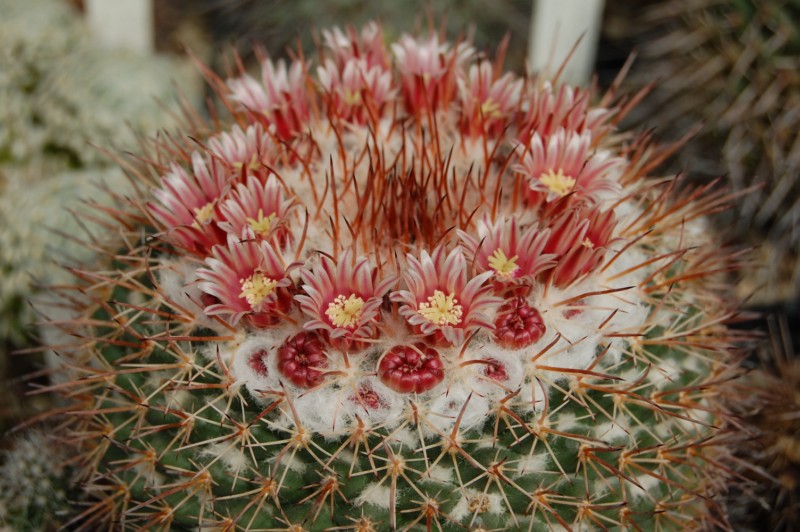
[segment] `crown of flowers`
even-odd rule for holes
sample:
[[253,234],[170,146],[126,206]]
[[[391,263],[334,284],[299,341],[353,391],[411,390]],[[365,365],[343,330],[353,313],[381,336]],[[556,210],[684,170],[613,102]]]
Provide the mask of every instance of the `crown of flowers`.
[[234,374],[257,397],[286,393],[298,409],[312,396],[334,406],[308,417],[310,429],[331,434],[358,422],[387,423],[411,401],[426,402],[443,427],[454,420],[442,396],[480,391],[469,404],[478,420],[488,412],[490,401],[522,388],[521,403],[537,409],[536,365],[585,371],[600,350],[643,322],[647,264],[635,243],[649,229],[641,222],[642,198],[650,191],[638,178],[637,153],[628,153],[612,134],[620,108],[590,105],[589,91],[501,73],[501,65],[476,53],[467,43],[447,44],[434,35],[418,38],[406,35],[387,48],[377,25],[369,25],[361,32],[335,30],[323,33],[324,49],[317,69],[301,58],[288,64],[264,59],[260,81],[247,74],[216,84],[235,121],[233,126],[170,165],[147,208],[160,240],[174,248],[164,269],[181,278],[169,297],[196,305],[198,318],[208,328],[237,332],[237,341],[227,348]]

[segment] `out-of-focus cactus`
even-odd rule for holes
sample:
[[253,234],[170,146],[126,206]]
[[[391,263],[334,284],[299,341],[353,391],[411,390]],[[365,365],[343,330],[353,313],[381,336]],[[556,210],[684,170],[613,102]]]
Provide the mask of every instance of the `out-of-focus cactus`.
[[[0,21],[0,108],[0,163],[25,163],[43,156],[61,157],[72,167],[109,163],[96,146],[126,148],[134,147],[136,131],[152,133],[170,123],[170,116],[156,103],[174,101],[173,81],[181,76],[181,67],[186,73],[186,66],[167,58],[149,57],[123,51],[109,51],[98,48],[89,36],[88,30],[64,2],[52,0],[34,0],[30,2],[0,0],[0,7],[4,15]],[[192,92],[187,76],[183,74],[186,90]],[[136,75],[136,83],[131,82],[131,75]]]
[[760,346],[758,353],[758,367],[742,378],[740,400],[731,403],[741,418],[740,432],[747,435],[736,447],[730,463],[740,476],[754,481],[739,485],[731,493],[727,503],[739,530],[763,530],[786,531],[796,530],[800,524],[800,361],[793,347],[792,336],[797,337],[787,321],[783,319],[773,325],[769,341]]
[[84,210],[91,198],[103,195],[103,182],[122,190],[128,188],[123,173],[117,168],[99,168],[70,171],[59,171],[43,179],[37,174],[47,167],[32,165],[25,167],[0,167],[0,175],[7,181],[0,198],[0,262],[4,274],[0,278],[0,299],[3,303],[4,319],[0,320],[0,336],[16,345],[24,345],[26,336],[34,333],[31,328],[36,320],[34,310],[29,301],[36,290],[36,283],[58,286],[70,278],[63,266],[85,262],[89,251],[83,243],[99,228],[86,221],[80,222],[76,219],[76,213]]
[[153,134],[160,128],[174,125],[174,118],[164,109],[175,100],[173,80],[180,79],[187,94],[195,94],[187,64],[165,57],[147,57],[121,51],[97,50],[77,14],[72,12],[66,2],[51,0],[14,1],[0,0],[0,119],[0,317],[0,341],[20,346],[31,329],[32,315],[27,301],[33,293],[32,283],[58,283],[62,278],[56,263],[88,259],[86,246],[70,246],[68,235],[77,236],[82,230],[65,209],[80,209],[77,197],[87,200],[101,196],[103,186],[120,191],[128,184],[123,174],[99,148],[132,149],[137,145],[137,134]]
[[451,44],[432,34],[404,35],[387,47],[377,25],[358,31],[327,30],[315,61],[263,61],[260,77],[209,78],[230,118],[215,120],[213,134],[196,131],[158,142],[134,177],[136,189],[91,244],[108,252],[105,260],[74,269],[76,284],[61,291],[77,318],[56,324],[76,341],[59,347],[68,380],[52,387],[64,395],[79,484],[93,500],[70,524],[127,529],[165,527],[289,530],[523,530],[615,528],[682,530],[725,522],[715,505],[729,482],[723,456],[729,416],[723,402],[737,369],[725,275],[735,265],[702,217],[725,204],[726,194],[710,187],[688,192],[652,172],[667,154],[644,137],[614,130],[628,106],[610,93],[598,102],[589,91],[508,74],[465,42]]
[[[726,222],[739,238],[758,247],[765,268],[751,272],[741,290],[760,303],[772,303],[794,298],[800,293],[800,233],[796,230],[800,214],[800,5],[793,0],[672,0],[649,2],[648,9],[636,9],[636,15],[624,27],[640,53],[630,78],[638,87],[655,81],[653,94],[640,109],[639,118],[649,127],[654,127],[660,137],[676,139],[698,124],[703,124],[700,132],[681,152],[681,167],[698,176],[723,176],[738,191],[748,190],[755,185],[760,187],[740,197]],[[610,2],[610,11],[622,16],[627,6],[625,2]]]
[[11,448],[0,451],[0,524],[12,530],[56,530],[69,514],[69,508],[67,492],[68,480],[66,462],[59,443],[55,437],[41,430],[32,430],[15,438],[10,438]]

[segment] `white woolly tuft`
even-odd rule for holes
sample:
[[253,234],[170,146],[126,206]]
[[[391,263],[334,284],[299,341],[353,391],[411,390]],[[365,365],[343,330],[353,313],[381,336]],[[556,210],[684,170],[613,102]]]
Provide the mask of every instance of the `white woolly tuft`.
[[159,292],[165,301],[170,301],[192,313],[198,325],[215,330],[220,330],[220,324],[206,316],[203,310],[201,295],[202,293],[198,287],[196,272],[198,266],[195,262],[186,260],[177,261],[162,259],[158,272]]
[[641,475],[634,478],[639,485],[638,487],[634,484],[628,483],[631,487],[630,492],[633,495],[634,499],[640,500],[652,495],[660,487],[661,483],[660,479],[654,477],[649,475]]
[[602,423],[594,427],[594,438],[610,444],[617,444],[626,443],[630,440],[630,436],[629,432],[626,432],[626,428],[622,426],[619,421],[607,421],[609,422]]
[[392,438],[391,443],[399,447],[403,447],[413,449],[419,445],[419,439],[415,432],[414,432],[409,428],[403,428],[392,432]]
[[560,411],[555,422],[558,430],[562,430],[562,431],[579,426],[581,424],[574,413],[570,411]]
[[454,472],[452,468],[443,466],[436,464],[438,465],[433,466],[428,469],[428,477],[422,477],[422,480],[428,480],[448,484],[453,484],[455,480]]
[[339,437],[350,433],[353,425],[356,406],[348,397],[353,394],[352,390],[331,386],[322,385],[294,398],[293,403],[296,412],[306,429],[332,439],[339,439]]
[[168,409],[181,409],[186,408],[194,397],[188,390],[164,390],[164,406]]
[[228,471],[235,473],[245,470],[248,466],[248,458],[244,451],[244,448],[237,444],[228,442],[214,444],[208,445],[202,448],[202,454],[211,458],[216,459],[223,463]]
[[308,468],[308,464],[306,463],[295,454],[293,453],[287,453],[281,457],[280,465],[291,471],[299,474],[303,474],[306,470]]
[[379,408],[370,408],[365,405],[359,404],[355,398],[351,398],[354,407],[353,414],[359,416],[370,426],[384,426],[388,428],[393,428],[403,420],[403,412],[406,407],[406,402],[404,398],[381,383],[377,377],[372,376],[362,379],[357,385],[357,389],[371,390],[378,396],[380,404]]
[[391,498],[391,491],[388,486],[376,483],[373,483],[366,486],[364,490],[357,497],[354,502],[356,506],[362,506],[368,504],[381,508],[386,509],[390,508]]
[[[250,335],[236,347],[235,352],[232,358],[231,370],[236,379],[244,384],[253,397],[267,403],[273,399],[267,393],[281,391],[281,376],[277,367],[277,350],[289,334],[285,328],[267,329]],[[250,363],[252,357],[260,351],[267,353],[262,359],[267,369],[267,375],[258,374]]]
[[457,382],[463,382],[465,386],[482,396],[490,400],[501,399],[522,386],[525,374],[518,350],[508,350],[496,345],[476,342],[464,352],[463,362],[487,360],[495,362],[504,366],[508,379],[502,383],[489,378],[485,374],[488,365],[481,363],[477,363],[455,366],[450,370],[455,375],[451,378]]
[[135,465],[134,469],[141,477],[144,481],[144,486],[147,488],[160,488],[164,483],[165,477],[156,470],[153,463],[144,461]]
[[[495,515],[503,515],[506,511],[501,494],[495,493],[484,493],[480,491],[469,489],[464,489],[462,493],[461,497],[451,512],[451,517],[460,522],[471,519],[473,515],[480,517],[481,513],[487,513]],[[475,509],[476,506],[480,506],[483,511],[476,514]]]
[[488,418],[490,410],[487,399],[471,392],[466,386],[455,384],[447,392],[433,398],[427,405],[428,412],[427,421],[443,432],[450,432],[461,414],[459,433],[463,433],[470,430],[479,430]]
[[521,476],[528,474],[548,472],[546,467],[549,462],[550,458],[548,454],[542,453],[521,458],[516,464],[517,474]]

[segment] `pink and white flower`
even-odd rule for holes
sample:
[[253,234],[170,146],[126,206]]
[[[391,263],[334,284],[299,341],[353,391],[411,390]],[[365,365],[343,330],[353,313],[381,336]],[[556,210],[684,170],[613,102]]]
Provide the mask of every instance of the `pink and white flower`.
[[318,70],[320,84],[325,92],[330,98],[329,109],[342,119],[361,124],[365,123],[370,114],[374,116],[379,116],[386,102],[394,98],[396,92],[392,85],[393,79],[391,72],[381,65],[372,66],[364,59],[351,58],[341,67],[329,58]]
[[210,139],[208,143],[208,149],[211,154],[220,160],[226,165],[238,171],[244,168],[250,170],[256,170],[268,165],[274,157],[276,149],[272,137],[263,128],[261,124],[250,125],[245,131],[236,125],[229,131],[225,131]]
[[334,60],[341,70],[351,60],[364,60],[368,69],[378,67],[382,70],[389,70],[390,63],[384,43],[383,35],[380,27],[377,23],[373,22],[363,27],[361,32],[358,36],[353,28],[348,28],[346,33],[339,28],[321,31],[326,49],[332,54]]
[[419,115],[428,110],[446,107],[455,95],[457,74],[462,70],[465,63],[474,56],[474,51],[470,46],[459,44],[452,48],[445,42],[440,42],[437,34],[431,34],[427,40],[418,40],[404,33],[399,41],[391,45],[400,75],[407,108],[411,114]]
[[407,290],[398,290],[390,295],[391,300],[400,304],[398,313],[406,318],[407,322],[422,334],[432,336],[434,341],[445,344],[461,345],[470,333],[481,328],[493,330],[492,315],[502,300],[492,295],[492,286],[487,282],[494,274],[489,271],[470,277],[462,248],[456,247],[446,256],[443,246],[438,246],[431,255],[423,249],[419,259],[411,255],[407,256],[407,269],[402,273]]
[[556,89],[548,81],[540,86],[530,85],[527,92],[523,97],[523,107],[525,113],[518,126],[518,138],[525,143],[535,132],[544,137],[548,137],[560,129],[580,134],[586,132],[596,138],[602,135],[610,128],[609,121],[615,111],[609,109],[590,106],[590,92],[583,88],[561,85]]
[[532,225],[523,231],[517,223],[515,217],[498,219],[494,224],[487,217],[478,226],[478,237],[459,229],[458,234],[463,243],[466,259],[472,261],[479,271],[489,271],[493,273],[494,280],[499,283],[531,282],[543,271],[554,266],[556,254],[547,254],[543,252],[550,236],[550,230],[539,230],[538,226]]
[[201,291],[213,298],[215,302],[205,307],[205,314],[212,316],[226,316],[233,325],[246,317],[250,325],[258,327],[271,324],[289,309],[291,302],[291,297],[287,289],[292,283],[288,276],[289,271],[298,265],[292,264],[287,268],[278,252],[266,241],[241,241],[233,235],[229,235],[227,246],[216,246],[213,250],[212,255],[204,260],[207,267],[198,269],[197,274],[200,281],[198,285]]
[[496,79],[495,69],[490,61],[484,60],[477,64],[471,65],[467,76],[458,77],[458,89],[462,105],[461,128],[466,134],[475,135],[485,132],[490,132],[496,135],[501,133],[506,126],[507,118],[518,110],[523,81],[508,73]]
[[312,268],[307,267],[300,270],[300,276],[304,283],[302,287],[304,293],[294,296],[301,308],[311,319],[304,324],[306,330],[323,330],[331,341],[348,348],[354,347],[353,342],[373,338],[376,333],[376,326],[380,319],[380,308],[384,295],[397,280],[394,276],[376,283],[376,271],[372,269],[366,257],[354,258],[348,250],[337,263],[327,257],[322,257],[321,261]]
[[589,132],[580,134],[561,129],[547,138],[534,132],[516,170],[526,178],[528,186],[528,199],[532,206],[537,206],[544,202],[551,202],[571,194],[578,198],[594,203],[618,196],[621,190],[621,186],[618,180],[621,166],[625,163],[622,158],[609,156],[605,153],[595,151],[592,147],[592,138]]
[[557,264],[549,273],[551,282],[557,286],[566,286],[597,267],[603,260],[607,247],[613,238],[613,231],[616,225],[616,218],[613,210],[602,211],[595,207],[578,206],[563,212],[554,218],[550,226],[550,237],[543,251],[558,255]]
[[193,252],[204,254],[214,245],[225,241],[224,234],[215,223],[218,218],[218,205],[229,189],[229,176],[222,165],[215,160],[208,161],[196,152],[191,155],[192,165],[192,173],[173,163],[169,172],[162,178],[161,187],[152,192],[158,202],[148,204],[148,209],[159,223],[166,228],[168,237],[181,247]]
[[290,139],[305,128],[310,114],[309,97],[306,87],[305,65],[299,61],[293,61],[288,68],[283,60],[274,63],[268,59],[262,62],[262,79],[260,83],[247,74],[228,81],[232,100],[239,102],[244,109],[254,114],[254,117],[261,119],[265,125],[274,127],[279,138]]
[[218,224],[226,232],[245,239],[267,239],[279,245],[285,243],[287,236],[287,230],[285,224],[292,208],[295,204],[295,200],[286,198],[282,187],[275,177],[270,177],[263,183],[257,176],[249,175],[246,184],[239,183],[229,198],[220,205],[220,211],[225,220]]

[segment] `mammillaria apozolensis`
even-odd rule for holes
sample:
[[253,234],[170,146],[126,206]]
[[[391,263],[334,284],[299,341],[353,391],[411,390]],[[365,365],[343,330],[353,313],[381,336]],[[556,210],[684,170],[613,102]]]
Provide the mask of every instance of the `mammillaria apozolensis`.
[[723,283],[731,262],[702,220],[725,203],[724,191],[679,189],[673,179],[650,174],[667,154],[644,137],[615,131],[629,104],[611,93],[596,102],[591,91],[508,73],[464,42],[449,44],[435,35],[407,36],[387,47],[376,24],[361,30],[326,30],[316,66],[302,54],[289,63],[264,59],[261,79],[242,73],[227,81],[207,73],[229,115],[178,138],[157,141],[143,171],[131,171],[141,193],[113,213],[118,233],[108,234],[109,265],[76,270],[81,292],[64,290],[80,318],[63,326],[78,339],[74,347],[59,347],[75,380],[57,386],[72,402],[67,422],[89,504],[74,521],[90,527],[104,521],[123,528],[172,526],[283,530],[495,529],[683,529],[722,519],[712,505],[726,481],[724,434],[726,382],[737,374]]

